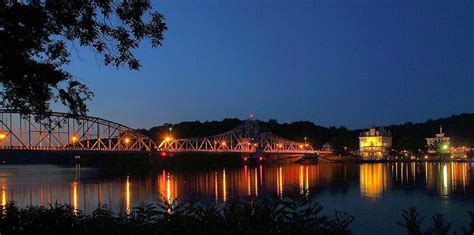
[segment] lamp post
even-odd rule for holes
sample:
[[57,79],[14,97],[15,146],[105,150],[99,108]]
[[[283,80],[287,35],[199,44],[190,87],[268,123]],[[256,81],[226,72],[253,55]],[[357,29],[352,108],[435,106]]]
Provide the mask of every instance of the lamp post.
[[73,136],[72,135],[71,140],[73,144],[73,147],[75,147],[75,145],[78,140],[79,139],[75,136]]
[[127,151],[128,150],[128,146],[130,142],[130,138],[126,137],[124,140],[126,147]]
[[307,137],[304,137],[304,143],[307,144]]
[[7,137],[7,133],[6,133],[2,131],[0,131],[0,139],[2,149],[3,147],[3,142]]

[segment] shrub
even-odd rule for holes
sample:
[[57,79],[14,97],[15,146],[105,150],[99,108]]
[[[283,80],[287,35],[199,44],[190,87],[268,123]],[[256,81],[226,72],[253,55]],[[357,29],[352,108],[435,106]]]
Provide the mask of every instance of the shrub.
[[304,233],[327,234],[351,234],[349,226],[355,218],[346,213],[336,211],[334,216],[322,215],[322,206],[305,197],[288,197],[283,199],[257,198],[249,198],[222,203],[208,202],[182,202],[161,200],[154,204],[146,204],[142,203],[128,214],[124,213],[115,214],[105,205],[101,204],[89,215],[83,215],[81,211],[76,211],[72,206],[64,204],[57,204],[46,206],[30,206],[26,208],[18,208],[14,203],[10,203],[4,208],[0,208],[0,232],[8,234],[13,233],[54,233],[58,232],[72,234],[141,234],[176,233],[209,233],[213,234],[228,233]]

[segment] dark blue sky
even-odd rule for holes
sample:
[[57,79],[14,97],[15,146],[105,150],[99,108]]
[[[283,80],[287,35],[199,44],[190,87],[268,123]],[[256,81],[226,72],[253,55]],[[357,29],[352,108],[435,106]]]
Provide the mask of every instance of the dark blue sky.
[[154,7],[165,15],[168,26],[163,47],[152,49],[146,41],[136,53],[142,64],[141,70],[136,72],[104,66],[90,51],[81,49],[73,53],[73,61],[67,68],[94,91],[96,96],[89,104],[90,114],[123,123],[130,126],[147,128],[164,123],[194,120],[218,120],[228,117],[246,118],[252,112],[260,119],[274,118],[281,122],[309,120],[323,126],[342,125],[352,128],[363,128],[372,125],[422,121],[464,112],[474,112],[474,1],[286,1],[210,1],[158,1]]

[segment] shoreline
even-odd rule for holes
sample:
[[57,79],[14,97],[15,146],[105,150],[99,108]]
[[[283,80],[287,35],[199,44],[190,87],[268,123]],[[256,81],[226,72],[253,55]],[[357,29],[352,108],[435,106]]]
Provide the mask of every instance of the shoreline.
[[142,168],[149,164],[147,168],[153,167],[178,169],[185,168],[208,168],[241,166],[250,164],[299,163],[307,164],[310,163],[396,163],[429,162],[469,162],[474,163],[474,158],[458,159],[398,159],[364,160],[355,156],[345,156],[323,155],[312,157],[296,155],[266,155],[263,159],[251,158],[247,154],[235,153],[190,153],[168,154],[164,155],[160,152],[155,152],[151,153],[147,152],[88,152],[90,151],[78,152],[36,151],[16,150],[0,150],[0,165],[11,164],[15,165],[22,164],[45,164],[68,165],[83,164],[88,166],[97,167],[114,168],[118,166],[123,167],[129,164],[133,165],[138,163]]

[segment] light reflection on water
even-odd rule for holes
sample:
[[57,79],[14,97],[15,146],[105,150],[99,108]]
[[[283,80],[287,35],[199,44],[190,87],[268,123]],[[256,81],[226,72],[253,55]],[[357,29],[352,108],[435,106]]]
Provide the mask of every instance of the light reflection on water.
[[1,201],[2,205],[11,200],[15,200],[22,206],[33,204],[45,205],[56,201],[70,203],[76,208],[87,211],[93,208],[99,203],[111,204],[111,206],[123,204],[128,212],[140,201],[153,201],[158,198],[163,198],[170,202],[178,198],[183,199],[210,198],[225,202],[231,197],[269,195],[283,197],[288,193],[298,192],[302,194],[314,193],[339,187],[344,188],[358,183],[361,197],[373,199],[381,198],[393,188],[405,187],[411,190],[414,186],[416,190],[431,194],[435,193],[447,199],[452,194],[469,197],[473,194],[472,180],[472,169],[470,163],[423,163],[390,163],[358,164],[324,164],[304,165],[292,164],[277,166],[245,166],[240,169],[225,169],[194,174],[176,173],[164,170],[159,174],[142,178],[128,176],[112,179],[98,177],[94,169],[81,169],[79,164],[73,169],[46,165],[38,166],[29,166],[23,171],[24,166],[1,166],[0,171],[0,179]]
[[[470,163],[414,163],[329,164],[289,164],[272,166],[256,165],[244,166],[238,169],[226,169],[190,174],[163,170],[161,173],[144,177],[126,176],[114,178],[101,177],[97,169],[81,168],[79,164],[74,168],[65,168],[49,165],[8,165],[0,166],[0,182],[1,204],[5,205],[8,201],[13,200],[23,207],[32,204],[45,205],[56,202],[72,204],[76,208],[88,213],[95,209],[99,203],[107,204],[117,211],[121,209],[128,213],[142,201],[150,203],[160,198],[171,202],[177,198],[181,200],[205,199],[225,202],[233,198],[244,196],[260,196],[268,195],[282,198],[291,193],[306,195],[313,194],[327,207],[358,212],[355,208],[359,205],[367,207],[376,206],[382,210],[388,204],[395,205],[399,204],[408,207],[403,203],[438,203],[458,201],[472,205],[474,195],[473,172],[474,166]],[[350,201],[354,204],[344,204]],[[460,204],[461,209],[466,204]]]
[[365,197],[372,198],[377,198],[383,195],[386,190],[388,186],[388,174],[386,165],[382,164],[360,164],[360,187],[361,195]]

